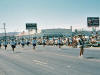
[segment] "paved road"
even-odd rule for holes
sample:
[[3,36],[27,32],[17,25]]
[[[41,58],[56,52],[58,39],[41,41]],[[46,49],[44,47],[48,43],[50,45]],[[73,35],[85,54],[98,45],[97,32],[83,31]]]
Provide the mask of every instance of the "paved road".
[[99,48],[85,48],[84,57],[85,58],[79,58],[79,49],[77,48],[70,48],[65,46],[60,49],[58,47],[48,46],[45,47],[41,46],[37,46],[36,50],[32,50],[32,48],[31,46],[29,47],[22,48],[18,46],[15,50],[14,54],[9,46],[5,52],[4,48],[0,49],[0,75],[100,75],[100,52]]

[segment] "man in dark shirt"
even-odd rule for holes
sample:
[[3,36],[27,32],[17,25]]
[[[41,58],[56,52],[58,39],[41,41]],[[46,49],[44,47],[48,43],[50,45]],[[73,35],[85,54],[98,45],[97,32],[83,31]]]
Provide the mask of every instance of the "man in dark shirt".
[[79,38],[80,50],[80,56],[83,56],[84,48],[84,38],[83,40],[82,35],[79,35],[80,39]]

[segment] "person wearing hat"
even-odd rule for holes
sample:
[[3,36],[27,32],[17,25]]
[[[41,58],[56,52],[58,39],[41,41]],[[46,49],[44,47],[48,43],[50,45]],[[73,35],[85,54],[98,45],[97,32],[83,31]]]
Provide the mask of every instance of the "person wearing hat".
[[30,42],[28,39],[26,42],[27,46],[29,46]]

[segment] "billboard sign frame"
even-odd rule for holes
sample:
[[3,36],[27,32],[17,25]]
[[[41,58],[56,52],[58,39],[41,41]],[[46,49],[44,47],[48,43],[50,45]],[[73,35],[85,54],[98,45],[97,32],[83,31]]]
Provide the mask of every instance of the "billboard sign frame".
[[99,27],[99,17],[87,17],[87,26],[90,27]]
[[26,23],[26,30],[30,30],[34,29],[37,30],[37,23]]

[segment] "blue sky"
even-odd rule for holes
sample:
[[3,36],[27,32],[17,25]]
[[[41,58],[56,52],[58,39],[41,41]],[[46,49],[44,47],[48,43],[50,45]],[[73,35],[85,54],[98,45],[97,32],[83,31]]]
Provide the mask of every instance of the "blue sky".
[[[100,0],[0,0],[0,28],[4,27],[3,26],[2,23],[4,22],[6,23],[7,31],[7,32],[16,31],[20,31],[25,30],[25,23],[30,22],[34,22],[32,23],[36,22],[38,24],[38,28],[40,29],[51,28],[68,28],[72,25],[75,28],[81,28],[83,27],[84,29],[88,29],[87,26],[87,22],[86,24],[87,17],[93,16],[94,17],[99,17],[100,15]],[[0,30],[1,32],[3,31],[1,30]],[[85,27],[87,28],[84,28]]]

